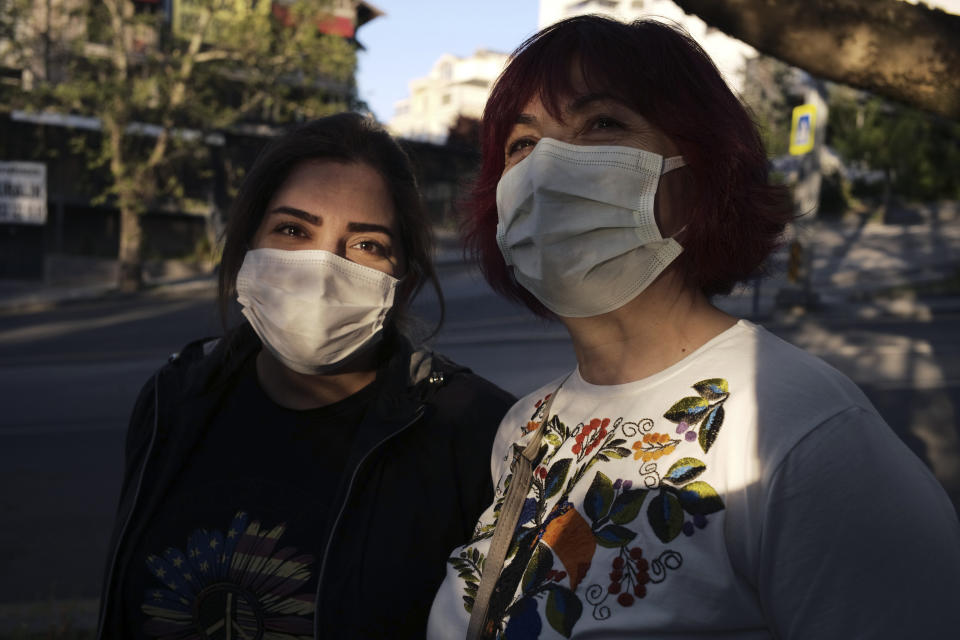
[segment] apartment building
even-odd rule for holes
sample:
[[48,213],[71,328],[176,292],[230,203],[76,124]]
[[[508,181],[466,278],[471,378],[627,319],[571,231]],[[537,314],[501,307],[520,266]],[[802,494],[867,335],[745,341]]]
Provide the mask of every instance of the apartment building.
[[480,48],[470,57],[460,57],[450,54],[443,54],[436,62],[427,76],[409,82],[410,96],[395,103],[395,114],[387,126],[393,134],[404,138],[441,144],[446,141],[450,129],[460,116],[476,119],[480,118],[491,87],[505,65],[508,55],[503,53]]

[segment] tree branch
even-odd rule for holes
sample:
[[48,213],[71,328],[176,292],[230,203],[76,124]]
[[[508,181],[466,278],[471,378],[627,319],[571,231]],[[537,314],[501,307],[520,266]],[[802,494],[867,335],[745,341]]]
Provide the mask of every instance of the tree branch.
[[816,76],[857,87],[956,120],[960,118],[960,17],[939,10],[896,0],[674,0],[684,11],[695,14],[711,25],[767,54],[804,69]]
[[195,65],[195,61],[203,42],[203,37],[212,18],[212,11],[208,8],[204,8],[201,13],[197,28],[192,35],[186,51],[181,60],[180,66],[165,109],[166,114],[163,120],[163,128],[145,165],[146,170],[151,171],[162,161],[168,145],[173,122],[170,114],[182,105],[186,93],[186,89]]
[[125,82],[128,76],[128,52],[126,47],[127,41],[127,12],[132,8],[125,5],[130,4],[129,0],[103,0],[110,15],[111,26],[114,36],[111,40],[109,50],[112,63],[119,77]]

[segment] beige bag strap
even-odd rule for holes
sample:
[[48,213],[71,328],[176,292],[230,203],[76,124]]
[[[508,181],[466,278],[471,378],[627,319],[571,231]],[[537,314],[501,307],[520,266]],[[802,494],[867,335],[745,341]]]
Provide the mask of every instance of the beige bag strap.
[[542,419],[538,425],[531,440],[521,453],[515,457],[511,466],[512,478],[504,500],[488,552],[484,561],[482,574],[472,609],[467,634],[467,640],[479,640],[487,615],[491,597],[503,567],[531,481],[533,468],[533,461],[539,450],[542,438],[543,426],[548,420],[553,402],[567,378],[565,377],[546,403]]

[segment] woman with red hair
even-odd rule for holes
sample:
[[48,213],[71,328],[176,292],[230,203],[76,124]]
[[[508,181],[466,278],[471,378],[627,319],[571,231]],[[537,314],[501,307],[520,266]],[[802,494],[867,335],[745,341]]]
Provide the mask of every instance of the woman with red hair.
[[684,637],[768,638],[935,637],[960,627],[960,528],[954,508],[930,472],[897,438],[858,388],[840,373],[749,322],[732,317],[712,305],[710,298],[757,274],[792,216],[788,193],[769,182],[766,156],[753,122],[704,52],[686,34],[653,20],[625,24],[594,16],[573,18],[544,29],[521,46],[494,88],[483,117],[482,166],[474,194],[468,237],[488,281],[497,291],[563,323],[571,336],[578,367],[517,402],[501,423],[491,460],[496,499],[481,517],[469,542],[450,553],[447,577],[432,606],[429,638]]

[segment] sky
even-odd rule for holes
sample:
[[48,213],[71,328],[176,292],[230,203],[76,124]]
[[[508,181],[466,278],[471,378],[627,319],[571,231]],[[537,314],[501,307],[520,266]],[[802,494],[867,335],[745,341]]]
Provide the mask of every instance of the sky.
[[[393,117],[395,102],[408,96],[409,80],[427,75],[434,64],[442,54],[449,53],[460,56],[469,56],[480,47],[509,53],[537,30],[539,0],[369,0],[386,14],[359,28],[357,37],[367,50],[359,52],[359,67],[357,76],[360,98],[366,101],[379,121],[386,123]],[[960,13],[960,0],[925,0],[926,4],[944,9],[952,13]],[[919,0],[904,0],[915,4]]]
[[358,30],[357,38],[367,50],[359,52],[357,76],[360,98],[366,101],[379,121],[387,122],[393,117],[393,103],[408,96],[408,82],[414,78],[426,76],[441,54],[448,53],[463,57],[471,55],[476,49],[485,48],[508,53],[536,31],[539,0],[369,0],[386,14],[369,22]]

